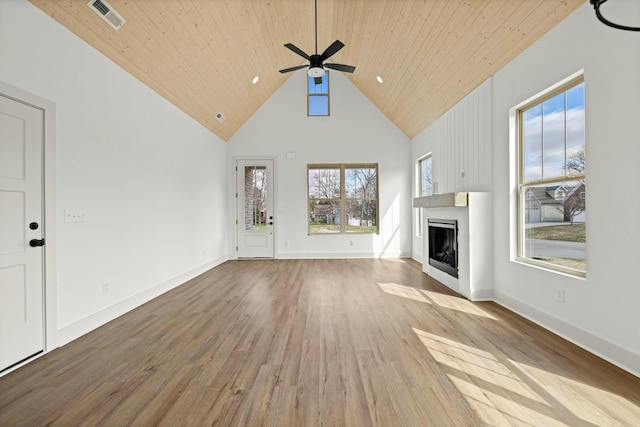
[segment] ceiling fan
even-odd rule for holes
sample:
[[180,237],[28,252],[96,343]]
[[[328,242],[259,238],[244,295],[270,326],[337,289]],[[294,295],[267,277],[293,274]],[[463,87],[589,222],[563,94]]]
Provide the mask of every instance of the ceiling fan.
[[309,55],[296,46],[291,43],[284,44],[284,46],[309,61],[309,65],[302,65],[279,70],[280,73],[285,73],[308,67],[307,73],[310,77],[314,77],[314,84],[322,84],[322,77],[325,73],[327,68],[350,73],[355,72],[355,66],[331,63],[325,63],[325,61],[345,46],[340,40],[334,41],[320,56],[317,52],[317,0],[315,0],[315,54]]

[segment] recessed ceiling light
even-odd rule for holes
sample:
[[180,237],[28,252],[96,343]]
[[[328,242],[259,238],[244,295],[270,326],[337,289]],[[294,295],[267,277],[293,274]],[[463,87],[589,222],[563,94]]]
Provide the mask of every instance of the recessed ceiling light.
[[252,80],[252,83],[255,84],[258,82],[259,78],[260,77],[256,75]]
[[379,83],[383,83],[383,81],[382,77],[378,75],[377,77],[376,75],[376,79]]

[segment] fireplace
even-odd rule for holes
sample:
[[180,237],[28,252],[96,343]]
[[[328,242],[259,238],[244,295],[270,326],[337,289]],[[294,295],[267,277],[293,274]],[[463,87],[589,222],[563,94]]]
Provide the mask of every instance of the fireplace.
[[457,220],[435,219],[428,219],[428,230],[429,264],[434,267],[456,278],[458,277],[458,261],[457,224]]

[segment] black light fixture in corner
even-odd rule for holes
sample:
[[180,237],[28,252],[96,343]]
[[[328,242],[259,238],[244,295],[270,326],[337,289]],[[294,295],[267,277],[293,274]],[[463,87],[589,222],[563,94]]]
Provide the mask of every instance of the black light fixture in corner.
[[590,0],[590,2],[593,6],[597,17],[600,21],[606,25],[617,29],[631,31],[640,31],[640,27],[632,27],[616,24],[604,18],[600,12],[600,6],[608,0]]

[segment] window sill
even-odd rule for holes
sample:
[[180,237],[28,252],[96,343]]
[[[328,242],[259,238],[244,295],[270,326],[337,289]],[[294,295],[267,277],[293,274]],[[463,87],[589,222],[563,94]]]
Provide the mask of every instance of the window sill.
[[519,257],[511,261],[515,262],[515,263],[557,274],[576,279],[586,280],[586,272],[569,268],[559,266],[541,261],[536,260],[528,258]]

